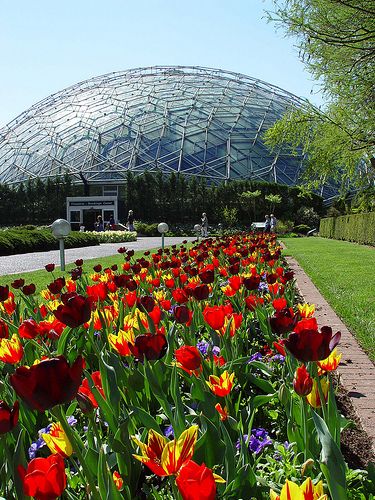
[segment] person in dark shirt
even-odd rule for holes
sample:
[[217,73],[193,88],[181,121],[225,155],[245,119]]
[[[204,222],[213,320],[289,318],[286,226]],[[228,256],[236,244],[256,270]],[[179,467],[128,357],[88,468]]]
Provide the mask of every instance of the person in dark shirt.
[[134,218],[133,211],[131,210],[129,210],[128,214],[127,223],[127,227],[129,231],[135,231],[134,224]]

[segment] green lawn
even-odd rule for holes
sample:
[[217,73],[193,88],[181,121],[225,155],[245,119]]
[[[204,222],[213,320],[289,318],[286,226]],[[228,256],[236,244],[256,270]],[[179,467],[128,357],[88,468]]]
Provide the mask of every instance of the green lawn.
[[[45,288],[47,284],[53,281],[53,276],[43,268],[42,270],[9,275],[0,276],[0,285],[10,285],[16,278],[24,278],[27,284],[34,283],[39,291]],[[114,264],[118,264],[119,268],[124,261],[124,256],[119,254],[106,257],[101,257],[89,260],[84,260],[83,271],[90,273],[94,273],[93,266],[100,263],[103,268],[110,267]],[[74,264],[67,264],[65,273],[61,272],[59,267],[57,267],[53,274],[54,274],[55,278],[61,276],[70,277],[68,271],[76,267]],[[144,251],[139,251],[134,253],[134,258],[138,258],[144,255]]]
[[375,360],[375,248],[356,244],[348,242],[315,237],[309,238],[287,238],[282,241],[287,248],[284,253],[294,257],[309,276],[325,298],[355,336],[372,360]]

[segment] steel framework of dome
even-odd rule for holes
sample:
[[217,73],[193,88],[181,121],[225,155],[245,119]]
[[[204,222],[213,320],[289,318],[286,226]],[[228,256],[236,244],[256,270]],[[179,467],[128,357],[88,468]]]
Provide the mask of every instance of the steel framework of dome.
[[216,182],[228,179],[254,179],[294,185],[298,180],[302,167],[302,157],[297,158],[285,153],[272,154],[264,145],[262,135],[288,108],[303,106],[303,101],[292,94],[262,81],[243,75],[215,69],[177,66],[141,68],[99,76],[77,84],[52,95],[37,103],[0,130],[0,182],[14,184],[38,177],[43,179],[68,174],[78,181],[82,176],[91,184],[122,184],[128,171],[138,172],[160,170],[164,173],[179,172],[186,175],[203,176]]

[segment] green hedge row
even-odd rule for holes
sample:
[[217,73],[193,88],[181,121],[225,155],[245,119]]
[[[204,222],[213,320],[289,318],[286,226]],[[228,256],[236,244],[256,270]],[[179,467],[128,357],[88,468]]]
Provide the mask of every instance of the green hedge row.
[[321,219],[319,232],[322,237],[337,239],[355,242],[362,244],[375,245],[375,212],[371,212],[369,213],[364,213],[348,215],[336,217],[325,218]]
[[[11,228],[0,231],[0,256],[18,254],[39,251],[45,251],[58,249],[59,245],[57,241],[49,229],[37,229],[28,227]],[[99,241],[97,234],[73,232],[65,239],[65,248],[71,248],[98,245]]]

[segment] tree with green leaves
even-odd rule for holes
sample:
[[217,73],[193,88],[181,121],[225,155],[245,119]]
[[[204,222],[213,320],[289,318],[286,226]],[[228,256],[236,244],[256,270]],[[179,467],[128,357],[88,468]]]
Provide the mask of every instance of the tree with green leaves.
[[256,214],[257,213],[256,208],[256,204],[257,200],[261,197],[262,193],[259,189],[254,191],[245,191],[241,193],[239,197],[240,201],[241,204],[244,209],[249,212],[251,218],[251,222],[255,222]]
[[373,0],[274,0],[275,10],[268,13],[269,18],[289,36],[294,37],[302,60],[310,73],[320,84],[327,103],[324,110],[317,109],[307,102],[304,108],[291,111],[266,132],[266,143],[272,149],[290,148],[295,153],[303,151],[306,155],[307,167],[306,175],[315,186],[330,178],[344,181],[362,178],[366,183],[375,177],[375,136],[373,127],[375,122],[375,5]]

